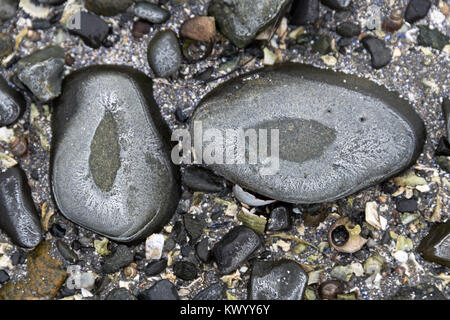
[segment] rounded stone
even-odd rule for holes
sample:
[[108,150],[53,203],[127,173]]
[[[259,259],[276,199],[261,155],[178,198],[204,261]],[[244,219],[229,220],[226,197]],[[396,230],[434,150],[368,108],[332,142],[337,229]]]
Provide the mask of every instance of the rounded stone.
[[152,81],[146,75],[129,67],[113,66],[93,66],[76,71],[66,78],[63,85],[63,93],[54,105],[55,114],[52,119],[54,137],[51,162],[51,179],[54,196],[60,211],[70,220],[86,228],[120,242],[127,242],[144,238],[150,234],[159,231],[176,210],[180,194],[179,172],[170,159],[169,132],[152,95]]
[[0,174],[0,227],[11,239],[14,244],[27,248],[32,248],[38,245],[41,240],[42,231],[40,221],[33,201],[31,195],[31,191],[28,185],[26,174],[17,166],[11,168]]
[[[295,203],[317,203],[334,201],[390,178],[415,163],[423,147],[425,132],[423,122],[411,106],[397,95],[369,81],[354,76],[304,65],[288,63],[267,68],[232,79],[213,90],[202,100],[195,111],[190,124],[191,136],[203,140],[202,153],[195,145],[197,162],[212,150],[217,150],[218,156],[222,151],[226,156],[229,149],[238,150],[244,144],[226,131],[243,132],[253,128],[255,133],[267,129],[260,139],[267,138],[266,156],[261,158],[260,152],[256,163],[249,163],[248,159],[228,158],[221,163],[222,158],[203,163],[209,168],[241,187],[272,199]],[[272,148],[270,143],[275,135],[274,129],[278,129],[279,142],[278,155],[268,156]],[[222,145],[212,143],[206,133],[211,130],[224,141]]]
[[284,259],[279,261],[257,261],[253,266],[250,280],[249,295],[249,300],[301,300],[307,285],[308,280],[308,276],[301,266],[294,261]]
[[176,34],[170,30],[164,30],[166,31],[161,31],[156,34],[149,43],[148,47],[147,56],[149,64],[156,76],[164,78],[176,75],[181,65],[181,52]]
[[25,100],[21,94],[8,85],[8,84],[4,78],[0,76],[0,127],[9,125],[15,123],[21,115],[25,109],[26,105]]
[[113,16],[119,13],[124,12],[127,8],[131,6],[134,0],[86,0],[85,7],[86,5],[86,9],[97,14],[107,16]]
[[154,4],[144,2],[140,2],[135,5],[134,12],[136,16],[142,19],[146,20],[151,23],[160,24],[166,22],[170,17],[170,12]]

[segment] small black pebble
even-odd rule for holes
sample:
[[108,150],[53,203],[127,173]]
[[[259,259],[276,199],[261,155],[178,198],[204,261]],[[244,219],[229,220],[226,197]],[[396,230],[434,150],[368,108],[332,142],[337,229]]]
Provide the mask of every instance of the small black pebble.
[[0,270],[0,284],[3,284],[9,281],[10,279],[9,275],[8,274],[5,270]]
[[162,260],[154,261],[153,261],[146,265],[144,269],[145,274],[149,277],[158,275],[159,274],[165,270],[167,266],[167,260],[165,259],[160,259]]
[[81,249],[82,245],[81,244],[78,240],[74,240],[71,244],[71,248],[74,250],[78,250]]
[[177,107],[175,111],[175,114],[176,120],[180,122],[181,123],[185,123],[188,119],[188,117],[180,107]]
[[53,224],[50,229],[50,233],[55,237],[62,238],[65,236],[66,231],[67,230],[58,224]]
[[396,206],[397,210],[401,212],[413,212],[417,210],[417,200],[413,199],[401,199],[397,201]]

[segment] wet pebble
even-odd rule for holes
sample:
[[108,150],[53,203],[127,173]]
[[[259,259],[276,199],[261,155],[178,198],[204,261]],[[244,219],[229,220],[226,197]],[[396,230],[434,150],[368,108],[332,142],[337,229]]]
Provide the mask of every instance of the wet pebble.
[[198,16],[193,18],[189,19],[183,23],[180,29],[180,36],[190,39],[205,42],[209,42],[213,40],[216,33],[215,20],[213,17],[203,16]]
[[217,282],[212,284],[198,293],[193,299],[194,300],[224,300],[226,295],[226,287],[224,283],[222,282]]
[[24,172],[17,165],[0,174],[0,228],[11,238],[12,242],[19,246],[27,248],[35,247],[41,240],[42,229],[38,214],[31,196],[31,191],[28,185],[27,178]]
[[279,261],[258,261],[253,264],[250,281],[248,299],[253,300],[302,300],[308,281],[308,275],[299,264],[294,261],[284,259]]
[[450,40],[450,38],[445,35],[438,30],[436,29],[431,29],[428,27],[423,25],[419,25],[421,26],[418,26],[419,30],[419,34],[417,38],[418,44],[422,46],[429,47],[431,47],[435,49],[442,50],[444,46],[448,44]]
[[364,46],[371,56],[371,64],[374,69],[379,69],[387,65],[392,59],[392,54],[390,49],[386,47],[386,45],[384,41],[375,37],[371,36],[366,36],[361,40]]
[[182,176],[182,181],[184,186],[195,192],[202,192],[213,193],[222,191],[224,188],[222,179],[209,170],[199,167],[192,166],[185,169]]
[[12,88],[2,76],[0,76],[0,127],[10,125],[16,122],[23,112],[25,110],[26,104],[25,100],[21,94]]
[[417,211],[417,200],[413,199],[401,199],[396,202],[396,209],[400,212],[412,212]]
[[187,214],[183,216],[184,225],[186,230],[192,241],[194,241],[200,237],[203,233],[203,231],[206,227],[206,223],[204,219],[204,218],[190,214]]
[[153,261],[147,264],[144,269],[144,273],[149,277],[158,275],[166,269],[167,265],[167,260],[165,259],[160,259],[162,260],[154,261]]
[[132,30],[132,35],[133,35],[135,39],[139,39],[143,37],[145,35],[149,33],[151,25],[149,22],[141,19],[139,19],[133,23]]
[[197,276],[197,268],[193,263],[185,261],[177,261],[173,266],[173,270],[175,275],[179,278],[183,280],[189,281],[195,279]]
[[105,300],[119,300],[123,301],[132,300],[137,300],[137,299],[130,291],[125,288],[116,288],[112,290],[111,290],[105,298]]
[[120,245],[116,248],[115,252],[107,256],[106,257],[102,268],[104,272],[109,274],[114,273],[127,266],[134,261],[134,257],[133,253],[131,249],[124,245]]
[[19,80],[42,102],[46,102],[59,96],[61,92],[61,86],[63,78],[63,74],[65,61],[65,54],[63,49],[58,46],[50,46],[32,53],[32,54],[20,59],[16,65],[15,73]]
[[295,0],[292,4],[290,11],[290,16],[289,23],[295,25],[306,25],[314,23],[319,17],[320,10],[319,7],[319,0]]
[[339,24],[337,27],[336,32],[343,37],[349,37],[349,38],[357,36],[361,33],[361,28],[359,24],[350,22],[346,22]]
[[86,0],[85,5],[86,9],[99,15],[109,16],[113,16],[119,13],[123,12],[129,7],[130,7],[134,0]]
[[288,208],[284,207],[275,207],[271,212],[269,221],[267,225],[267,231],[273,231],[271,232],[279,231],[288,230],[291,228],[292,224],[291,212]]
[[59,252],[65,260],[66,260],[71,263],[76,263],[78,260],[78,255],[66,245],[63,241],[59,240],[56,241],[56,246]]
[[405,20],[411,24],[425,17],[427,14],[431,6],[431,1],[427,0],[410,0],[406,8],[405,13]]
[[161,31],[156,34],[149,43],[147,52],[147,56],[149,64],[156,76],[164,78],[176,75],[181,65],[181,61],[182,57],[180,48],[176,34],[170,30],[164,30],[166,31]]
[[227,274],[235,270],[243,263],[257,250],[262,246],[262,242],[258,234],[248,227],[239,226],[230,230],[214,247],[212,253],[219,270],[223,274]]
[[138,2],[135,6],[134,11],[135,15],[140,18],[146,20],[151,23],[156,24],[160,24],[166,22],[170,17],[170,13],[169,11],[158,6],[154,4],[145,2]]
[[92,13],[88,12],[81,12],[78,18],[76,15],[70,19],[67,25],[69,32],[80,37],[86,45],[91,47],[95,49],[100,47],[108,35],[109,33],[109,28],[105,21],[98,16]]
[[148,289],[145,290],[139,293],[138,298],[140,300],[180,300],[178,293],[175,286],[168,280],[164,279],[157,282],[152,286]]

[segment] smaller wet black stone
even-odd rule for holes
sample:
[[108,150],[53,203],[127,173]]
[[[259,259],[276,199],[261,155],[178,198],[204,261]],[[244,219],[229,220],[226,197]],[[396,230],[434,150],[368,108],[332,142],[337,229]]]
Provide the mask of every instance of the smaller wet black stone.
[[361,28],[359,24],[350,22],[346,22],[339,24],[336,29],[336,32],[343,37],[347,37],[349,38],[357,36],[361,33]]
[[75,21],[69,20],[68,24],[68,28],[69,32],[73,34],[81,37],[85,44],[93,48],[99,48],[104,40],[107,36],[109,32],[109,28],[105,21],[98,16],[92,13],[86,12],[81,12],[79,18],[79,27]]
[[167,265],[167,260],[165,259],[160,259],[162,260],[154,261],[153,261],[147,264],[144,269],[144,273],[149,277],[158,275],[166,269]]
[[0,127],[10,125],[16,122],[22,114],[25,109],[26,105],[25,101],[22,95],[18,92],[8,85],[7,81],[0,75]]
[[421,46],[426,46],[431,47],[435,49],[442,50],[444,46],[448,44],[450,40],[450,38],[445,35],[438,30],[436,29],[431,29],[428,27],[423,25],[419,25],[421,26],[418,26],[419,30],[419,34],[417,38],[418,44]]
[[175,76],[181,64],[182,57],[181,52],[176,34],[170,30],[164,30],[166,31],[161,31],[156,34],[149,43],[147,52],[147,56],[150,67],[157,77],[165,78],[171,76]]
[[350,5],[351,1],[352,0],[321,0],[322,3],[327,6],[333,9],[338,10],[343,10],[347,8]]
[[138,298],[140,300],[180,300],[178,293],[174,285],[168,280],[164,279],[156,283],[150,288],[139,293]]
[[110,254],[111,255],[106,256],[105,261],[103,265],[103,271],[106,273],[114,273],[133,262],[134,256],[132,251],[127,246],[123,245],[119,245],[114,253]]
[[342,225],[337,227],[333,230],[331,235],[333,243],[337,246],[343,246],[348,241],[349,237],[349,233],[345,227],[345,226]]
[[198,257],[201,261],[205,263],[209,262],[211,256],[210,255],[209,246],[209,242],[207,238],[205,238],[196,245],[195,250],[196,248],[196,253]]
[[271,212],[269,221],[267,225],[267,231],[278,231],[287,230],[291,228],[292,224],[291,213],[289,209],[285,207],[276,207],[278,208],[274,208]]
[[188,234],[189,234],[190,238],[194,241],[200,237],[203,233],[204,228],[205,230],[206,224],[205,220],[201,217],[192,215],[193,214],[187,214],[183,216],[184,225]]
[[251,256],[256,251],[261,247],[262,243],[260,237],[250,228],[242,226],[238,226],[230,230],[214,247],[212,251],[212,254],[218,266],[219,272],[223,274],[227,274],[235,270]]
[[19,246],[27,248],[33,248],[40,242],[42,233],[41,224],[31,195],[31,191],[28,185],[27,178],[24,172],[17,166],[15,166],[0,174],[0,229],[6,233],[11,239],[13,243]]
[[396,209],[401,212],[413,212],[417,210],[417,200],[413,199],[401,199],[396,202]]
[[137,17],[144,19],[152,23],[156,24],[160,24],[166,22],[170,17],[170,13],[168,10],[161,8],[155,4],[143,2],[140,2],[135,5],[134,12]]
[[72,296],[76,294],[76,289],[70,289],[65,286],[63,286],[59,291],[56,298],[61,299],[65,297]]
[[191,166],[185,169],[183,173],[182,180],[183,184],[192,191],[206,192],[210,193],[219,192],[224,189],[223,183],[223,179],[219,177],[209,170],[198,167]]
[[406,8],[405,13],[405,20],[410,23],[413,23],[425,17],[427,14],[431,6],[431,1],[427,0],[410,0]]
[[226,295],[226,287],[224,283],[222,282],[216,282],[199,292],[193,299],[194,300],[224,300]]
[[416,286],[405,286],[399,289],[394,295],[389,298],[389,300],[448,300],[443,293],[433,285],[429,284],[420,284]]
[[74,250],[80,250],[82,246],[80,242],[78,240],[74,240],[71,244],[71,248]]
[[362,39],[363,46],[368,50],[371,55],[371,63],[373,68],[379,69],[387,65],[391,61],[392,57],[391,50],[387,48],[384,41],[375,37],[371,36],[367,36]]
[[180,251],[181,251],[181,255],[184,257],[188,257],[192,249],[192,247],[188,244],[186,244],[186,245],[182,247]]
[[0,285],[1,285],[9,281],[10,278],[8,273],[4,270],[0,270]]
[[112,290],[111,290],[105,298],[105,300],[137,300],[137,299],[130,291],[125,288],[116,288]]
[[51,226],[50,231],[51,235],[58,238],[62,238],[65,236],[66,230],[65,228],[60,225],[55,223]]
[[86,9],[100,15],[109,16],[113,16],[119,13],[124,12],[127,8],[131,6],[134,0],[86,0],[85,5]]
[[289,23],[295,25],[305,25],[314,23],[318,19],[320,10],[319,9],[319,0],[294,0],[291,7],[290,12],[290,16]]
[[188,116],[185,113],[182,108],[178,107],[177,107],[175,111],[175,114],[176,120],[180,122],[180,123],[184,123],[188,120]]
[[177,261],[173,266],[173,270],[175,275],[179,278],[188,281],[195,279],[197,276],[197,268],[193,263],[185,261]]
[[248,300],[301,300],[308,282],[308,275],[299,264],[294,261],[284,259],[279,261],[256,261],[253,266],[252,270],[248,295]]
[[324,55],[330,52],[331,52],[332,48],[331,47],[331,41],[330,37],[326,36],[327,35],[322,35],[317,38],[312,45],[312,49],[318,52],[322,55]]
[[59,240],[56,241],[56,246],[59,252],[63,257],[63,258],[69,262],[74,263],[78,260],[78,255],[67,246],[63,241]]
[[168,252],[170,252],[176,245],[176,243],[174,239],[170,238],[168,238],[165,242],[164,244],[163,251]]

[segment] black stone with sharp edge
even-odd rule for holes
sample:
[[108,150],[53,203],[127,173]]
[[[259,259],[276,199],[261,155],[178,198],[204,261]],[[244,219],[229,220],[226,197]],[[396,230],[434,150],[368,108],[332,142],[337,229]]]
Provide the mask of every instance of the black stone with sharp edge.
[[[102,43],[107,36],[109,32],[109,28],[105,21],[98,16],[92,13],[86,12],[80,12],[80,15],[75,15],[70,19],[67,25],[69,32],[73,34],[81,37],[85,44],[95,49],[100,47]],[[80,19],[78,21],[74,19]]]
[[289,209],[285,207],[275,207],[271,212],[269,221],[267,225],[267,231],[279,231],[291,229],[292,223],[291,213]]
[[213,248],[212,253],[219,270],[223,274],[228,274],[235,270],[243,263],[257,250],[262,246],[262,242],[259,236],[251,229],[243,226],[239,226],[230,230]]
[[248,297],[249,300],[301,300],[302,298],[308,282],[308,275],[297,262],[284,259],[279,261],[256,261],[253,265],[250,282]]
[[195,279],[197,276],[197,268],[193,263],[186,261],[178,261],[174,263],[173,268],[174,274],[179,278],[188,281]]
[[109,274],[114,273],[127,266],[134,261],[134,256],[130,248],[124,245],[119,245],[113,253],[106,256],[104,263],[102,268],[104,272]]
[[112,290],[111,290],[105,298],[105,300],[137,300],[137,299],[130,291],[125,288],[116,288]]
[[447,267],[450,267],[450,219],[445,223],[441,223],[436,225],[431,229],[429,233],[421,242],[418,248],[417,247],[417,252],[422,253],[426,260],[438,263]]
[[290,12],[290,18],[289,23],[295,25],[305,25],[314,23],[318,19],[320,10],[319,9],[319,0],[294,0],[291,7]]
[[361,40],[364,46],[369,52],[371,56],[371,63],[373,68],[379,69],[385,66],[390,62],[392,58],[392,54],[390,49],[386,47],[385,42],[382,40],[372,36],[366,36]]
[[165,122],[153,97],[152,82],[146,75],[130,67],[116,66],[91,66],[74,72],[65,78],[63,85],[63,93],[54,103],[54,114],[52,118],[53,135],[51,161],[51,181],[55,200],[62,214],[70,220],[86,228],[120,242],[129,242],[145,238],[151,233],[159,231],[170,219],[176,209],[180,195],[179,172],[170,159],[171,146],[169,131]]
[[151,276],[155,276],[159,274],[165,270],[167,266],[167,260],[165,259],[160,259],[162,260],[154,261],[153,261],[146,265],[144,269],[145,274],[150,277]]
[[431,47],[438,50],[442,50],[445,45],[449,44],[450,38],[441,32],[437,29],[431,29],[424,25],[419,25],[419,34],[417,38],[417,43],[421,46]]
[[25,109],[26,103],[22,95],[11,87],[8,84],[4,78],[0,75],[0,127],[10,125],[16,122],[21,115]]
[[149,288],[141,292],[138,296],[138,300],[180,300],[178,293],[175,286],[168,280],[164,279],[159,281]]
[[[204,164],[216,173],[241,187],[269,198],[292,203],[317,203],[337,200],[388,179],[414,164],[423,149],[425,129],[422,121],[413,108],[396,94],[370,81],[354,76],[299,64],[288,63],[261,69],[230,80],[219,86],[204,97],[197,107],[191,119],[190,128],[192,135],[196,121],[201,121],[203,131],[213,128],[221,132],[226,148],[237,147],[235,140],[227,141],[226,130],[267,129],[268,152],[272,138],[269,129],[279,129],[279,166],[274,162],[270,165],[270,158],[258,159],[258,164]],[[265,171],[261,169],[274,169]]]
[[336,32],[343,37],[353,37],[358,36],[361,32],[361,28],[359,24],[350,22],[344,22],[340,24],[336,27]]
[[413,23],[425,17],[427,14],[431,6],[431,1],[427,0],[410,0],[406,8],[405,13],[405,20],[410,23]]
[[40,221],[35,206],[31,197],[31,191],[27,183],[27,179],[25,174],[18,166],[7,169],[4,173],[0,173],[0,227],[11,239],[13,243],[19,246],[27,248],[32,248],[38,245],[41,239],[42,231]]
[[206,238],[196,244],[195,251],[196,249],[196,253],[200,260],[205,263],[209,262],[211,255],[210,256],[209,246],[209,242]]

